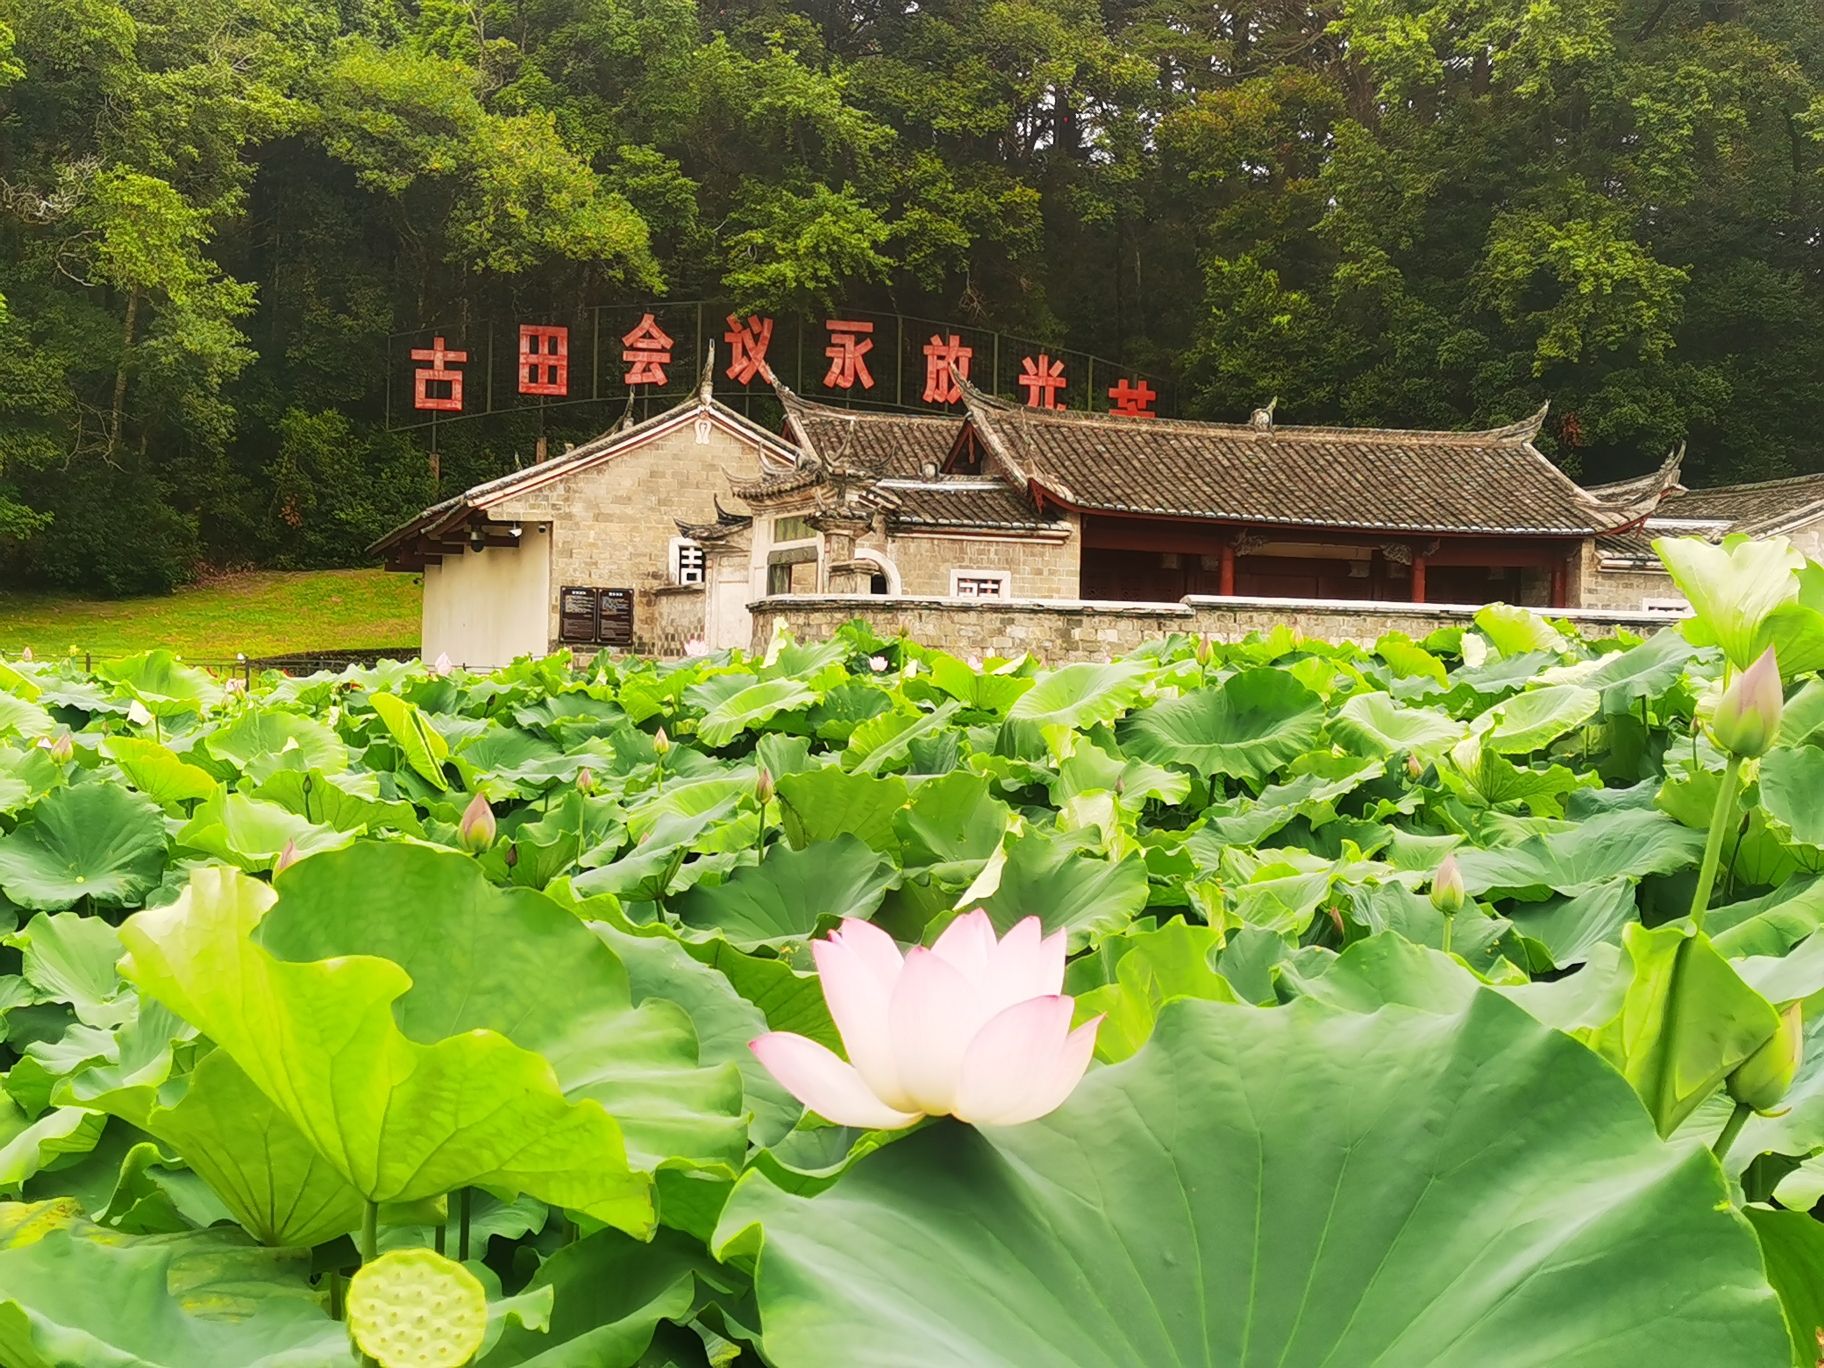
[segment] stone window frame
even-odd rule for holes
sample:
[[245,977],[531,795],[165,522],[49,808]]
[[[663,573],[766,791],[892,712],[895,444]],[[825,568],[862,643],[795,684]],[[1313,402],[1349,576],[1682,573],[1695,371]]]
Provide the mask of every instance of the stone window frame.
[[[983,599],[988,598],[1004,600],[1011,598],[1011,572],[1004,569],[996,569],[953,567],[949,573],[949,596],[953,598]],[[985,594],[978,592],[965,594],[961,588],[962,581],[975,581],[998,584],[998,592]]]
[[[668,545],[668,566],[670,582],[676,585],[703,585],[707,578],[707,564],[705,550],[699,541],[681,536],[670,538]],[[695,551],[694,578],[688,577],[692,572],[692,568],[686,566],[684,554],[688,551]]]

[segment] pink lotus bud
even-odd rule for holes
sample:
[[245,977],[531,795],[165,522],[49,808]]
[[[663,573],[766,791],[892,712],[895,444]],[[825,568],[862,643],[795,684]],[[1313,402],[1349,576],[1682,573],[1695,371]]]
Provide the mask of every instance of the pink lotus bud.
[[1445,855],[1434,873],[1430,890],[1430,899],[1433,905],[1446,916],[1453,916],[1462,909],[1466,900],[1466,887],[1454,854]]
[[449,657],[446,653],[441,653],[428,667],[428,673],[433,677],[443,677],[449,675],[453,667]]
[[653,740],[654,749],[661,758],[667,754],[672,747],[672,743],[665,729],[661,726],[656,731]]
[[871,671],[877,673],[883,673],[889,668],[888,662],[884,656],[875,655],[870,658],[868,663]]
[[37,747],[46,751],[50,758],[59,763],[66,763],[73,758],[73,742],[70,732],[66,729],[55,738],[41,737],[36,743]]
[[1194,648],[1195,659],[1201,665],[1208,665],[1212,656],[1212,644],[1209,634],[1200,634]]
[[479,791],[473,797],[462,815],[457,831],[459,841],[466,850],[475,853],[487,850],[495,840],[497,825],[494,815],[485,797]]
[[1727,1077],[1725,1087],[1731,1098],[1760,1112],[1770,1111],[1786,1097],[1802,1059],[1803,1045],[1802,1003],[1794,1001],[1781,1013],[1780,1024],[1774,1035]]
[[1415,780],[1422,776],[1424,766],[1417,755],[1409,753],[1405,762],[1405,769],[1408,777]]
[[288,868],[300,858],[300,854],[295,839],[288,839],[274,866],[273,873],[276,874]]
[[32,650],[28,645],[21,650],[20,659],[25,662],[29,662],[33,661],[34,657]]
[[973,670],[979,671],[982,667],[982,660],[978,655],[972,654],[967,659],[968,666]]
[[775,782],[771,773],[764,765],[758,769],[755,782],[755,796],[758,803],[762,808],[773,799],[775,792]]
[[837,1124],[884,1129],[904,1128],[925,1115],[949,1115],[978,1126],[1015,1125],[1044,1116],[1062,1104],[1087,1070],[1101,1016],[1071,1030],[1074,999],[1061,993],[1066,950],[1064,931],[1044,938],[1037,917],[1026,918],[998,941],[988,913],[979,909],[955,919],[931,947],[914,947],[903,956],[890,935],[867,921],[846,918],[828,940],[811,943],[826,1001],[849,1057],[848,1063],[817,1042],[793,1033],[772,1032],[749,1043],[764,1066],[810,1109]]
[[575,780],[577,791],[586,796],[593,794],[596,788],[596,781],[591,770],[587,766],[580,768]]
[[1779,730],[1783,705],[1783,691],[1774,648],[1770,647],[1726,688],[1712,718],[1712,730],[1719,745],[1732,754],[1744,758],[1757,758],[1771,748]]

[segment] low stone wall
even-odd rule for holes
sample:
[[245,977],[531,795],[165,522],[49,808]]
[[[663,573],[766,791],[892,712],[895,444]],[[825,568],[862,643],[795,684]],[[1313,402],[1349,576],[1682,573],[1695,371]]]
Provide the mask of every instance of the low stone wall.
[[663,658],[675,658],[683,655],[686,641],[703,639],[705,632],[705,587],[701,584],[661,586],[648,592],[652,611],[648,619],[651,638],[650,653]]
[[[1232,641],[1285,624],[1304,637],[1369,645],[1390,630],[1421,637],[1443,626],[1467,623],[1481,605],[1397,604],[1388,602],[1192,596],[1177,603],[1135,603],[1100,601],[990,600],[849,595],[767,597],[752,604],[754,650],[763,651],[780,626],[802,641],[825,640],[850,619],[863,618],[883,637],[902,632],[921,643],[964,655],[1013,655],[1028,651],[1049,662],[1107,659],[1174,632],[1209,635],[1215,640]],[[1677,620],[1677,614],[1631,610],[1542,610],[1548,617],[1568,619],[1588,636],[1604,636],[1623,628],[1643,634]]]

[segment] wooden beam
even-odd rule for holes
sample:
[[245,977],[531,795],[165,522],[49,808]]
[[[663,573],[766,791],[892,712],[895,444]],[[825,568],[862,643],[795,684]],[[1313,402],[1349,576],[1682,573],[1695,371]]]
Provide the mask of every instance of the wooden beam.
[[1427,556],[1414,552],[1411,565],[1411,602],[1421,604],[1426,602],[1426,574]]

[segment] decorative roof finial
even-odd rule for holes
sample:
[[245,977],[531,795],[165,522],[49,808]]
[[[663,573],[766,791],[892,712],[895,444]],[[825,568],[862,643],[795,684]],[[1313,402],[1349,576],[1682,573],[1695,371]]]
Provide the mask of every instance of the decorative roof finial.
[[700,376],[698,387],[698,396],[701,403],[707,405],[712,401],[715,355],[715,348],[712,340],[708,345],[706,358]]
[[1274,428],[1274,413],[1277,403],[1277,395],[1263,408],[1258,408],[1253,411],[1250,420],[1250,425],[1255,431],[1271,432]]

